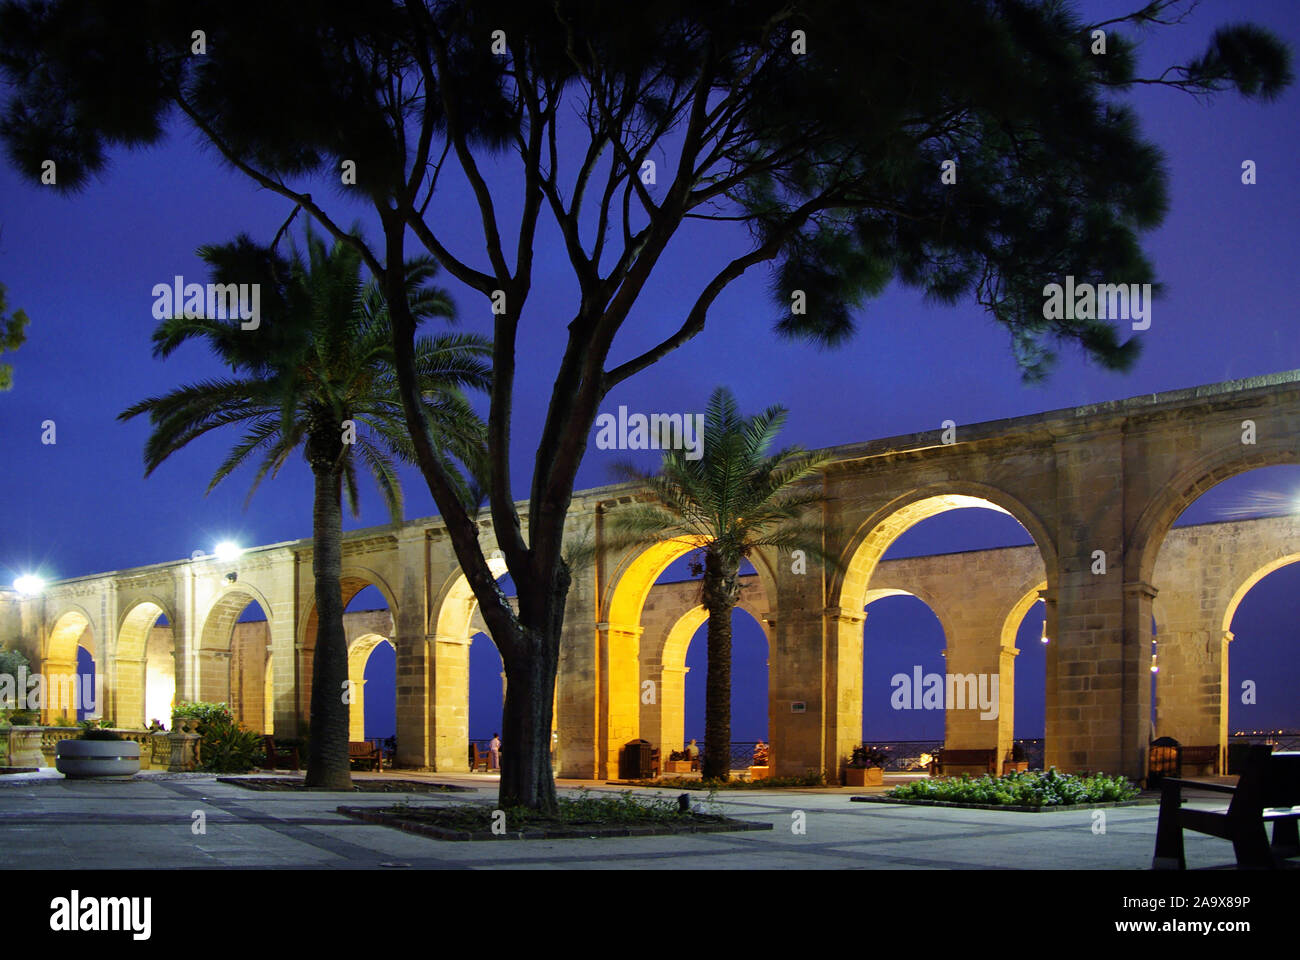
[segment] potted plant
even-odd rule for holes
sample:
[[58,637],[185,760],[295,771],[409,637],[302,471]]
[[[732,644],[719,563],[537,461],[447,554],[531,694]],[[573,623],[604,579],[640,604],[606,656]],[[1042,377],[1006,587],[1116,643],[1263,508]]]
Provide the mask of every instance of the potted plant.
[[45,729],[40,724],[38,712],[27,710],[16,710],[9,716],[9,763],[16,767],[33,767],[38,768],[44,766],[41,750],[41,740]]
[[130,777],[141,770],[140,745],[135,741],[123,739],[117,732],[101,728],[85,728],[79,738],[59,741],[56,750],[56,770],[71,778],[88,777]]
[[692,766],[691,759],[685,750],[676,750],[670,752],[668,759],[665,763],[665,773],[690,773]]
[[1014,742],[1012,746],[1008,760],[1004,761],[1003,775],[1014,772],[1024,772],[1028,770],[1028,763],[1026,754],[1023,745],[1018,742]]
[[770,776],[769,755],[769,747],[765,742],[759,741],[754,748],[751,764],[749,768],[749,780],[757,780],[766,779]]
[[851,756],[845,765],[844,780],[846,786],[883,785],[884,764],[888,761],[888,754],[862,744],[854,748]]

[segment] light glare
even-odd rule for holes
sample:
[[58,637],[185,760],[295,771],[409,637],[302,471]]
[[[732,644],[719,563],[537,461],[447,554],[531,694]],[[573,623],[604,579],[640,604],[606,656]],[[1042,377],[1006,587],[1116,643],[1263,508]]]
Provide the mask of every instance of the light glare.
[[231,541],[222,541],[215,546],[214,550],[214,554],[219,561],[224,562],[230,562],[239,558],[243,551],[238,545]]
[[14,582],[14,588],[25,595],[33,595],[41,592],[45,582],[38,576],[28,574],[18,577]]

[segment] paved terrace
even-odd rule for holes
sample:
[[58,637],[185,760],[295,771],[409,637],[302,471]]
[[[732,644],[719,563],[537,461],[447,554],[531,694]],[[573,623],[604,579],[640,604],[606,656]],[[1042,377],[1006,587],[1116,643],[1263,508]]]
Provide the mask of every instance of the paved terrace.
[[[404,799],[416,804],[470,801],[495,806],[497,787],[495,775],[401,775],[407,778],[477,787],[477,793],[455,794],[456,800],[417,794],[256,792],[217,782],[212,774],[143,774],[130,781],[70,781],[47,769],[39,773],[0,777],[0,869],[158,868],[171,869],[374,869],[398,865],[418,869],[996,869],[1149,870],[1157,821],[1157,806],[1106,808],[1105,835],[1093,834],[1093,811],[1078,810],[1039,814],[851,803],[848,797],[874,791],[871,787],[729,792],[718,796],[719,811],[731,817],[774,823],[773,831],[604,839],[456,842],[439,841],[348,819],[334,812],[339,804],[386,806]],[[1186,851],[1189,867],[1229,867],[1234,863],[1229,843],[1187,832]],[[797,810],[806,814],[806,834],[794,835],[790,826]],[[194,811],[206,814],[206,835],[191,832]],[[561,780],[561,794],[572,795],[585,784]],[[675,795],[679,791],[638,789],[636,793]],[[691,791],[697,807],[707,794]],[[627,789],[603,784],[593,789]]]

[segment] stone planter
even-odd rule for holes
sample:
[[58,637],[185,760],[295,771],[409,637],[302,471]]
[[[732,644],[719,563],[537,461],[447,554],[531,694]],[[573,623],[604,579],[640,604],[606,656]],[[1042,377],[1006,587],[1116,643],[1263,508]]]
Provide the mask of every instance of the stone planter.
[[17,767],[46,767],[41,751],[41,742],[45,727],[39,726],[14,726],[9,728],[9,765]]
[[751,766],[748,768],[749,772],[749,777],[751,781],[767,779],[770,775],[770,767],[766,765],[761,766]]
[[688,760],[669,760],[665,762],[665,773],[687,773],[691,772],[692,766],[692,762]]
[[86,777],[128,777],[140,772],[140,744],[130,740],[112,741],[68,739],[59,742],[56,749],[56,770],[71,778]]
[[1028,769],[1028,761],[1004,761],[1003,768],[1003,775],[1015,772],[1026,772]]
[[883,768],[877,767],[858,768],[854,767],[846,767],[844,773],[844,782],[846,786],[858,786],[883,785]]
[[179,717],[173,716],[170,729],[172,733],[181,732],[191,734],[197,733],[198,719],[193,717]]

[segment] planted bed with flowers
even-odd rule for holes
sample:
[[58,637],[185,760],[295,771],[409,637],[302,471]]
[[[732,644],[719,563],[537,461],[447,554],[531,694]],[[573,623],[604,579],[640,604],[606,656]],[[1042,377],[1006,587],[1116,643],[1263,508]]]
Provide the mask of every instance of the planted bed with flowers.
[[976,778],[966,775],[948,778],[919,780],[896,787],[879,798],[853,798],[854,800],[1037,810],[1087,805],[1128,803],[1135,802],[1141,790],[1126,778],[1099,773],[1085,776],[1061,773],[1052,768],[1047,771],[1012,772],[999,777],[987,775]]

